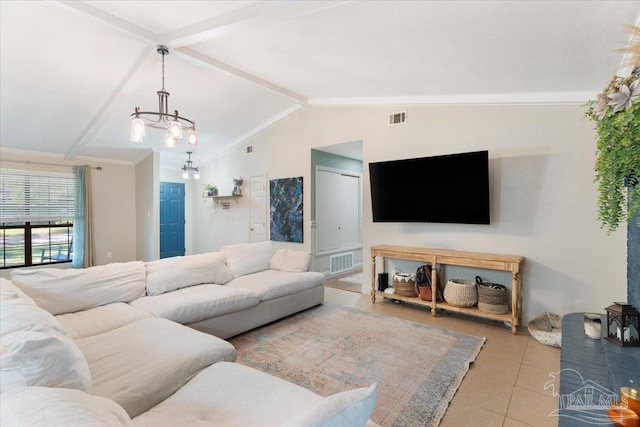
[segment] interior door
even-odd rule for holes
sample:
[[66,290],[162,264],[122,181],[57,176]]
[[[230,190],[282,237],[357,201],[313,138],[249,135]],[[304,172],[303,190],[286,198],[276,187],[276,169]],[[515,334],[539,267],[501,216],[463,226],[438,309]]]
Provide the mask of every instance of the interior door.
[[265,241],[267,240],[266,231],[266,177],[263,175],[250,177],[250,196],[251,200],[250,205],[250,241],[252,243]]
[[160,182],[160,258],[164,258],[176,256],[181,256],[185,254],[185,185],[182,183]]
[[340,179],[340,190],[341,219],[339,228],[340,234],[340,247],[347,247],[360,244],[360,226],[361,222],[360,201],[360,182],[359,177],[345,174],[341,174]]
[[361,179],[359,175],[354,175],[335,170],[331,170],[318,168],[316,172],[316,251],[321,252],[360,245],[361,241]]

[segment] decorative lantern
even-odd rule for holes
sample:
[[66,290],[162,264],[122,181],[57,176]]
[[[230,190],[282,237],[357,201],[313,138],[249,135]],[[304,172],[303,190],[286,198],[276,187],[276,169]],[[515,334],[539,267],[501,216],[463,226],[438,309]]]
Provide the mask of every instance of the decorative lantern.
[[606,339],[624,347],[629,346],[640,346],[640,313],[630,304],[619,302],[614,302],[614,304],[606,308],[607,316],[607,330]]

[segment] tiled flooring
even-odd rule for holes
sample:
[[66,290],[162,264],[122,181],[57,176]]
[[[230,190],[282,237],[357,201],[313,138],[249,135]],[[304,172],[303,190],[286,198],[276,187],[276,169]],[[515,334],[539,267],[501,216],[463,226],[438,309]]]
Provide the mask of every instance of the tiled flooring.
[[548,415],[558,408],[558,400],[552,394],[552,389],[544,390],[544,385],[552,379],[548,374],[560,371],[560,350],[539,343],[529,335],[525,326],[517,335],[512,335],[509,327],[492,322],[485,322],[481,319],[461,316],[454,313],[433,317],[426,308],[392,302],[378,298],[374,305],[369,296],[325,287],[325,301],[344,305],[372,312],[400,318],[472,335],[486,337],[486,341],[478,357],[471,367],[454,397],[440,426],[444,427],[463,426],[480,426],[484,427],[501,426],[509,427],[528,426],[540,427],[557,425],[557,418]]

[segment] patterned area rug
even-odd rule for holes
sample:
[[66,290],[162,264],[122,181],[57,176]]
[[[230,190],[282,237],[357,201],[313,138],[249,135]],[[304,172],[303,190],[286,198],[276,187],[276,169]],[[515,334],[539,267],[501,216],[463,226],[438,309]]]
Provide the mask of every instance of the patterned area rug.
[[466,373],[483,346],[486,339],[438,329],[417,323],[370,313],[330,303],[329,302],[228,340],[237,348],[237,361],[297,384],[324,396],[378,382],[378,397],[372,420],[383,426],[437,426]]

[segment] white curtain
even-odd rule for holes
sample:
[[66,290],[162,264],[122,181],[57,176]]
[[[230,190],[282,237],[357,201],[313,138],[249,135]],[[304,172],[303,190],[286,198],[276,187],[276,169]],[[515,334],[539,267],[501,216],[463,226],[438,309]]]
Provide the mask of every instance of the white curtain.
[[77,268],[89,267],[95,265],[95,253],[92,216],[91,166],[86,165],[84,166],[74,166],[73,170],[76,183],[75,206],[75,211],[73,229],[73,250],[72,267]]

